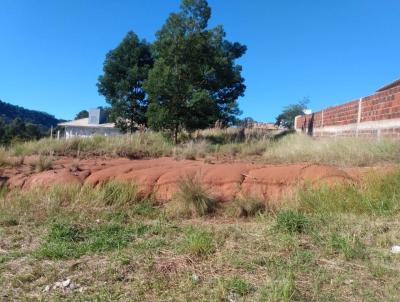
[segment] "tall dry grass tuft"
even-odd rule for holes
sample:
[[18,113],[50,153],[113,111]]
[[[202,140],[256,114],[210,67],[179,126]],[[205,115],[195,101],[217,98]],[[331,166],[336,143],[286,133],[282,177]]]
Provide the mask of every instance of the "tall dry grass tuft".
[[167,214],[172,217],[183,217],[204,216],[208,214],[214,213],[217,207],[217,201],[212,197],[204,186],[200,182],[196,177],[189,177],[185,179],[181,179],[179,183],[179,190],[175,195],[172,201],[167,204]]
[[53,165],[53,161],[51,157],[45,156],[40,156],[33,165],[33,168],[38,172],[46,171],[52,169]]

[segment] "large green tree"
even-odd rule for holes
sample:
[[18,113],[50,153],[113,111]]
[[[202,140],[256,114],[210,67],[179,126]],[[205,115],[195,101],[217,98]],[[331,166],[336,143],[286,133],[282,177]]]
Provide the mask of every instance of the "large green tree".
[[227,41],[222,26],[208,29],[208,22],[211,16],[211,10],[206,0],[182,0],[180,12],[171,14],[162,28],[156,35],[156,40],[153,47],[156,58],[155,63],[144,86],[149,96],[149,104],[147,115],[149,126],[157,130],[171,130],[176,143],[178,132],[182,129],[190,130],[205,128],[214,125],[217,120],[224,124],[229,124],[233,122],[236,115],[240,113],[237,103],[238,97],[243,95],[245,89],[244,80],[241,74],[242,67],[234,62],[245,53],[246,49],[244,45]]
[[97,84],[99,93],[105,96],[106,100],[111,106],[111,117],[116,123],[117,127],[124,131],[128,131],[132,132],[136,130],[138,125],[146,122],[145,115],[147,104],[146,93],[143,87],[143,82],[147,79],[148,73],[153,64],[153,59],[149,45],[146,41],[140,40],[136,34],[132,32],[128,32],[122,42],[114,49],[109,52],[106,56],[103,68],[103,75],[100,76]]

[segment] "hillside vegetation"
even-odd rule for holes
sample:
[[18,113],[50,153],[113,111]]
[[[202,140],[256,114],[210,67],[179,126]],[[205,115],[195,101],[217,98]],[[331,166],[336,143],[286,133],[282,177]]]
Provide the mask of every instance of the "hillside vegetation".
[[37,125],[44,129],[48,129],[52,126],[55,127],[60,121],[52,115],[44,112],[34,110],[30,110],[25,108],[7,103],[0,100],[0,116],[5,122],[9,123],[15,119],[18,118],[22,119],[25,123],[29,123]]

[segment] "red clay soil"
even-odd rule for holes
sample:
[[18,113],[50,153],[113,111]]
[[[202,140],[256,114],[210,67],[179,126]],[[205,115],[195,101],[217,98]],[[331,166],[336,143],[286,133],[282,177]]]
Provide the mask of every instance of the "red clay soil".
[[58,185],[72,184],[97,186],[111,180],[135,183],[142,194],[154,193],[155,198],[160,202],[164,202],[170,200],[178,188],[179,181],[184,178],[195,177],[217,198],[221,201],[229,201],[240,195],[258,197],[267,200],[275,200],[298,185],[305,182],[314,183],[326,182],[331,183],[353,181],[356,173],[348,173],[342,169],[331,166],[302,164],[280,165],[268,165],[248,163],[207,163],[200,161],[182,160],[178,161],[171,158],[164,158],[144,160],[131,160],[122,158],[116,159],[98,158],[83,160],[78,160],[70,158],[63,158],[55,160],[51,170],[35,173],[29,163],[30,159],[26,160],[24,165],[10,169],[0,169],[0,181],[7,185],[10,189],[17,188],[28,189]]

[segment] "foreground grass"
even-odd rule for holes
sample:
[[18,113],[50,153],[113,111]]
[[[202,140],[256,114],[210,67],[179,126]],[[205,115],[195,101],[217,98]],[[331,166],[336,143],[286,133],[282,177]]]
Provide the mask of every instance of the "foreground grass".
[[155,158],[165,156],[171,156],[177,159],[186,159],[190,160],[201,159],[212,161],[214,159],[235,159],[246,160],[250,159],[271,164],[305,162],[321,164],[330,164],[342,166],[366,166],[384,163],[400,163],[400,141],[380,139],[345,138],[315,139],[305,135],[276,132],[262,132],[252,131],[244,132],[239,129],[207,129],[196,133],[191,136],[182,137],[180,144],[174,145],[160,133],[148,132],[116,137],[106,137],[76,138],[68,140],[57,140],[45,139],[13,145],[6,150],[4,148],[0,149],[0,165],[17,165],[24,162],[24,156],[39,155],[43,158],[57,156],[72,156],[77,157],[100,156],[121,156],[133,159],[148,158]]
[[[244,200],[221,207],[211,216],[192,219],[169,218],[164,208],[138,196],[135,187],[129,184],[111,183],[99,188],[57,187],[44,191],[2,193],[0,203],[0,296],[3,300],[72,301],[277,301],[399,301],[399,255],[390,253],[391,246],[400,243],[399,197],[400,173],[396,172],[383,177],[371,177],[361,184],[322,188],[301,189],[283,208],[274,212],[262,212],[258,201],[250,201],[252,210],[247,209]],[[183,186],[186,197],[203,200],[206,193],[194,185],[193,191]],[[75,287],[44,290],[47,286],[70,278]],[[246,218],[225,218],[230,211],[235,206],[241,213],[246,210]]]

